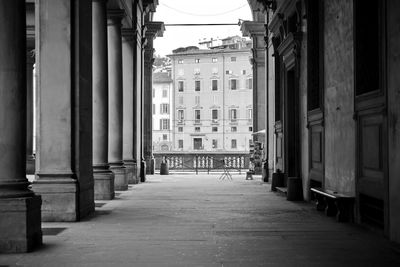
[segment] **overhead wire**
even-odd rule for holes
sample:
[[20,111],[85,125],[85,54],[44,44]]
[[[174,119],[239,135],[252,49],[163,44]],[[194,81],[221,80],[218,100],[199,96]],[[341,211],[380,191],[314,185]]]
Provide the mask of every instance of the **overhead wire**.
[[247,3],[243,5],[238,7],[224,12],[211,14],[201,14],[193,13],[178,9],[170,6],[164,3],[160,3],[160,5],[162,5],[170,9],[180,13],[182,14],[194,16],[205,16],[203,17],[219,16],[224,15],[238,10],[247,6],[249,5]]

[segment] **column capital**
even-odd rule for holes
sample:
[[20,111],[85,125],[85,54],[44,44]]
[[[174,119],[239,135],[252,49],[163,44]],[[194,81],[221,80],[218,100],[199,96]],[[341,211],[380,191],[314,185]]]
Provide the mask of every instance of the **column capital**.
[[119,24],[121,24],[121,20],[123,19],[125,15],[125,11],[121,9],[107,9],[107,13],[108,25]]
[[262,22],[247,21],[243,21],[243,22],[240,29],[244,37],[264,36],[265,34],[265,24]]
[[147,30],[146,30],[145,34],[146,38],[150,39],[151,38],[153,39],[157,37],[162,37],[165,30],[165,27],[163,22],[156,22],[152,21],[150,22],[146,22],[145,25]]
[[147,12],[155,12],[156,10],[156,8],[159,2],[158,0],[143,0],[143,8],[147,14]]
[[121,33],[122,37],[128,40],[129,41],[133,41],[136,37],[137,31],[135,29],[131,28],[122,28]]

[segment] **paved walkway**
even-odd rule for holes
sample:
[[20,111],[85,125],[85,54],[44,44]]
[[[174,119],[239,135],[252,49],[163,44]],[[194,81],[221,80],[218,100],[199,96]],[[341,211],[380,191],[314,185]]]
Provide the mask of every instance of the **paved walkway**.
[[74,223],[43,223],[44,239],[45,246],[33,253],[12,255],[0,255],[0,265],[21,266],[207,266],[367,266],[400,266],[400,249],[378,235],[348,224],[340,224],[316,211],[311,204],[288,202],[284,198],[269,191],[269,186],[258,181],[244,181],[244,175],[235,175],[233,181],[226,180],[218,181],[218,175],[188,175],[150,176],[147,183],[131,186],[128,191],[120,192],[114,201],[98,202],[95,215],[82,222]]

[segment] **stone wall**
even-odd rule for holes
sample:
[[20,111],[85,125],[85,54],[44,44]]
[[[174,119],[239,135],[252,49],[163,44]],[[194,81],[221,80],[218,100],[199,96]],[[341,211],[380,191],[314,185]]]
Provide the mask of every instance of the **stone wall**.
[[324,37],[324,69],[325,74],[324,95],[325,129],[325,187],[332,190],[353,195],[355,195],[355,123],[353,119],[354,105],[354,70],[354,61],[353,45],[354,41],[353,32],[353,0],[332,0],[325,2],[324,12],[325,16]]
[[388,132],[389,136],[388,140],[389,154],[389,225],[390,238],[396,242],[400,242],[400,196],[399,192],[400,186],[400,103],[400,78],[399,74],[400,64],[400,1],[396,0],[388,0],[387,12],[387,56],[388,60],[387,65],[388,69],[387,70],[388,108]]

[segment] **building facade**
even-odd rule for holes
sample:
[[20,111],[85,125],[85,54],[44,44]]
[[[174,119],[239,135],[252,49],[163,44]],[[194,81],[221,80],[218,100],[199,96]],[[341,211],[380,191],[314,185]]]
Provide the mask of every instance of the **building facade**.
[[[253,52],[256,63],[254,76],[262,77],[256,81],[258,88],[267,92],[262,102],[267,112],[260,112],[255,115],[266,122],[266,150],[269,171],[275,173],[274,177],[282,177],[282,186],[291,192],[293,186],[301,185],[303,198],[310,201],[317,196],[311,189],[319,190],[335,196],[340,195],[350,199],[349,218],[360,224],[378,229],[392,240],[400,241],[400,201],[398,191],[400,187],[400,145],[400,136],[398,118],[400,114],[398,89],[400,84],[398,72],[400,65],[398,57],[400,49],[399,15],[400,5],[398,1],[391,0],[375,1],[292,0],[264,1],[249,0],[254,6],[253,21],[242,22],[242,32],[253,39]],[[319,201],[318,209],[331,209],[323,201]]]
[[250,62],[251,52],[249,48],[235,49],[225,48],[227,49],[198,49],[176,52],[171,55],[174,98],[173,99],[173,138],[174,150],[187,152],[200,150],[207,151],[248,151],[253,129],[252,124],[252,71]]
[[173,146],[172,139],[172,100],[173,96],[172,85],[171,72],[153,72],[153,80],[152,97],[153,101],[152,106],[153,130],[153,152],[164,151],[171,151]]

